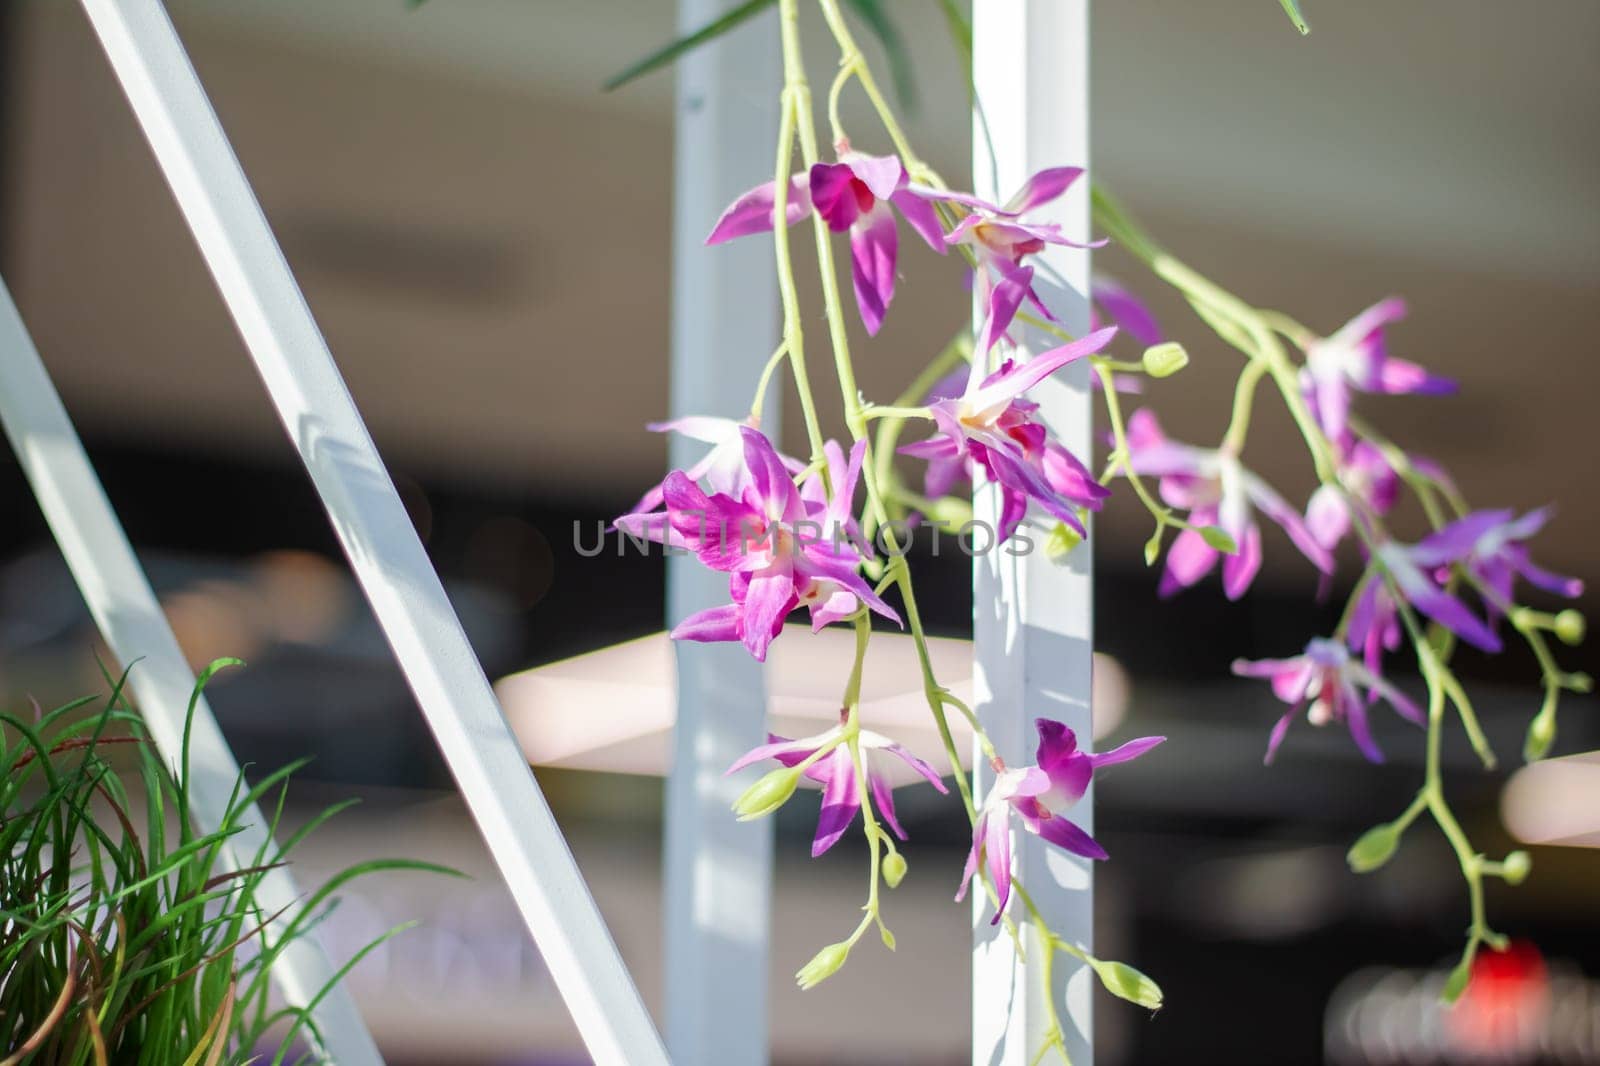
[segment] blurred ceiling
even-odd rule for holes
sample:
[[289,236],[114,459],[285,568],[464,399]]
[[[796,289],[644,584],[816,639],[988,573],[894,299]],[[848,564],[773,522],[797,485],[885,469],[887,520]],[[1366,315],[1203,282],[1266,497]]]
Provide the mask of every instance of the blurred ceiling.
[[[400,0],[185,0],[171,5],[203,78],[384,454],[416,476],[626,500],[663,465],[664,446],[640,425],[665,413],[671,80],[661,73],[613,95],[598,91],[605,76],[672,35],[671,3],[433,0],[414,13]],[[1535,8],[1484,0],[1312,3],[1315,33],[1302,41],[1268,0],[1118,0],[1095,8],[1095,168],[1177,253],[1241,293],[1325,331],[1392,291],[1409,297],[1414,315],[1392,338],[1398,351],[1463,380],[1462,397],[1383,404],[1378,415],[1397,438],[1452,465],[1475,501],[1524,507],[1559,498],[1565,509],[1540,552],[1547,563],[1597,577],[1586,534],[1597,517],[1585,470],[1588,406],[1600,383],[1589,343],[1600,327],[1600,126],[1600,6],[1585,0],[1546,0]],[[157,439],[174,448],[256,453],[292,461],[230,323],[76,5],[12,0],[0,135],[0,264],[72,409],[93,437]],[[960,325],[959,280],[947,260],[910,255],[900,302],[861,370],[868,395],[891,393]],[[897,11],[918,64],[920,104],[911,133],[946,174],[961,174],[969,126],[954,51],[920,0],[899,0]],[[1149,395],[1176,434],[1215,440],[1238,364],[1173,299],[1152,300],[1197,363]],[[1308,482],[1283,420],[1264,416],[1247,458],[1297,496]],[[1142,515],[1114,507],[1101,528],[1108,561],[1134,564],[1145,531]],[[1113,250],[1102,261],[1127,282],[1144,282]],[[866,116],[846,117],[861,147],[875,147]],[[809,52],[821,77],[831,54],[819,35]],[[757,182],[770,151],[757,147],[748,166]]]

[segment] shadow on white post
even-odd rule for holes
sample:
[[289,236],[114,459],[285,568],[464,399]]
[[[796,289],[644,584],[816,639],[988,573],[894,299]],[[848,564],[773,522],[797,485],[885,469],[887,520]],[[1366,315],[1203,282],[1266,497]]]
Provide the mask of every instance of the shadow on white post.
[[[730,808],[751,775],[723,776],[738,755],[766,741],[763,669],[740,644],[677,644],[677,712],[665,808],[664,952],[667,1043],[676,1062],[761,1066],[768,1060],[768,959],[773,833],[772,819],[738,823]],[[671,389],[671,414],[745,418],[766,357],[779,334],[775,271],[770,245],[762,241],[738,241],[708,249],[703,242],[722,210],[738,195],[771,176],[771,134],[778,124],[778,95],[772,59],[779,53],[776,13],[767,13],[677,61]],[[695,611],[728,602],[728,576],[705,569],[692,555],[668,558],[668,623],[674,624]],[[679,29],[686,34],[712,21],[733,5],[727,0],[679,0]],[[708,444],[674,435],[669,466],[680,470],[702,457]],[[773,388],[760,427],[776,440],[779,389]]]
[[[1078,546],[1065,566],[1047,559],[1037,533],[1033,552],[1015,556],[998,547],[975,559],[976,708],[999,753],[1009,766],[1034,762],[1034,717],[1057,718],[1072,728],[1085,748],[1091,743],[1090,698],[1092,631],[1090,544]],[[982,0],[974,5],[974,80],[993,147],[991,156],[981,121],[974,129],[974,185],[977,195],[1004,203],[1031,173],[1048,166],[1088,166],[1088,0]],[[1053,988],[1043,989],[1035,963],[1020,964],[1003,926],[991,926],[987,900],[976,894],[973,973],[973,1062],[979,1066],[1027,1066],[1038,1051],[1048,1025],[1048,994],[1058,1008],[1073,1066],[1092,1064],[1091,971],[1063,954],[1056,957]],[[1058,934],[1092,948],[1093,904],[1091,863],[1055,848],[1031,834],[1017,832],[1013,869]],[[1086,360],[1032,390],[1041,415],[1058,439],[1079,457],[1090,455],[1092,414]],[[1066,330],[1079,336],[1088,330],[1089,252],[1052,246],[1038,269],[1038,290]],[[1089,239],[1089,181],[1084,177],[1049,211],[1075,241]],[[977,493],[976,518],[997,526],[999,496],[987,485]],[[1073,820],[1092,833],[1092,789],[1072,811]],[[1029,353],[1058,343],[1023,329],[1015,334]],[[993,777],[978,755],[980,795]],[[1025,942],[1032,960],[1043,948],[1030,931]]]
[[665,1066],[665,1050],[438,578],[160,0],[81,0],[292,441],[293,441],[422,712],[593,1059],[602,1066]]

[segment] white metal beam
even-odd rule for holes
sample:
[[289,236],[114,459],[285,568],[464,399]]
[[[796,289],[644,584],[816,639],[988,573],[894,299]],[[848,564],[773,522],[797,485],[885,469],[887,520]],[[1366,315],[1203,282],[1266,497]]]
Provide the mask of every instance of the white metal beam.
[[435,572],[168,17],[158,0],[82,0],[96,31],[293,443],[301,455],[360,583],[490,849],[594,1060],[606,1066],[649,1066],[667,1061],[660,1039],[504,717]]
[[[729,808],[755,771],[730,780],[723,772],[739,755],[766,740],[766,702],[762,668],[741,645],[681,643],[676,647],[678,709],[665,809],[664,951],[667,1041],[676,1062],[760,1066],[768,1061],[768,965],[773,828],[771,818],[738,823]],[[769,13],[678,60],[677,76],[673,272],[671,412],[674,417],[705,414],[744,418],[764,362],[779,333],[775,270],[770,245],[763,241],[737,241],[709,249],[702,244],[722,210],[738,195],[771,175],[772,135],[778,124],[776,61],[779,49],[776,14]],[[693,556],[673,555],[668,560],[668,624],[728,599],[727,576],[706,570]],[[679,29],[696,30],[734,6],[727,0],[679,0]],[[675,437],[669,465],[681,469],[702,456],[705,444]],[[773,387],[761,425],[776,440],[779,389]]]
[[[93,618],[119,666],[132,668],[127,680],[153,741],[171,766],[181,755],[187,705],[196,682],[171,628],[91,464],[4,282],[0,279],[0,421]],[[204,833],[218,830],[240,770],[204,696],[197,701],[189,738],[191,815]],[[342,1066],[371,1066],[383,1062],[348,991],[339,984],[321,999],[314,1015],[326,1052]],[[288,1003],[305,1007],[329,982],[335,972],[314,933],[291,944],[273,968],[273,978]],[[222,857],[230,869],[241,869],[267,848],[266,822],[256,810],[242,817]],[[304,899],[287,867],[263,873],[255,893],[265,913],[276,913]]]
[[[976,692],[979,713],[1002,758],[1010,765],[1030,764],[1035,748],[1034,717],[1043,716],[1066,722],[1086,748],[1091,743],[1090,694],[1092,639],[1090,545],[1079,546],[1065,566],[1050,561],[1038,546],[1025,557],[996,549],[978,558],[975,573]],[[1088,166],[1088,0],[984,0],[974,5],[974,80],[993,143],[992,157],[981,124],[974,123],[974,174],[977,193],[1003,203],[1031,173],[1048,166]],[[1052,996],[1066,1031],[1067,1050],[1075,1066],[1091,1064],[1090,973],[1071,959],[1057,956],[1053,989],[1043,990],[1036,969],[1039,945],[1029,938],[1030,962],[1024,967],[979,893],[974,918],[973,1062],[987,1066],[1026,1066],[1037,1052],[1047,1024],[1045,995]],[[1019,831],[1014,861],[1016,872],[1058,933],[1089,947],[1093,928],[1091,865]],[[1081,457],[1091,454],[1091,410],[1087,364],[1082,362],[1032,391],[1045,421],[1064,444]],[[1067,330],[1080,335],[1088,330],[1089,252],[1051,247],[1039,272],[1040,292]],[[1088,180],[1083,178],[1049,213],[1077,240],[1087,240],[1089,225]],[[998,497],[988,486],[978,493],[977,517],[996,523]],[[1072,812],[1072,819],[1092,832],[1092,790]],[[1019,337],[1032,352],[1052,345],[1046,338],[1024,332]],[[986,789],[993,774],[980,764],[980,787]]]

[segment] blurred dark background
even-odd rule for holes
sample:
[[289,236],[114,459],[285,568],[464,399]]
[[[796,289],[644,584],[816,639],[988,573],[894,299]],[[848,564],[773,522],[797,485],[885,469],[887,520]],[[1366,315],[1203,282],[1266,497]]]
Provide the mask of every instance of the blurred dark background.
[[[665,447],[642,423],[666,414],[671,75],[604,95],[601,80],[672,34],[671,3],[435,0],[413,13],[399,0],[185,0],[169,5],[221,117],[492,679],[660,629],[661,560],[579,557],[571,531],[619,513],[661,472]],[[1178,254],[1234,290],[1327,332],[1384,295],[1406,295],[1413,318],[1391,332],[1394,351],[1461,380],[1462,396],[1369,405],[1394,438],[1449,465],[1475,504],[1562,509],[1534,549],[1542,564],[1596,582],[1592,428],[1600,264],[1600,7],[1586,0],[1311,3],[1315,34],[1300,41],[1271,0],[1117,0],[1096,7],[1094,49],[1095,169]],[[310,752],[306,806],[354,793],[367,798],[305,861],[410,849],[478,872],[469,887],[400,879],[363,891],[329,928],[337,948],[412,916],[426,923],[362,966],[356,988],[394,1063],[583,1062],[576,1034],[452,795],[450,781],[130,114],[76,5],[56,0],[0,0],[0,266],[193,660],[235,653],[251,665],[217,683],[213,703],[242,760],[269,767]],[[1381,720],[1387,765],[1368,767],[1344,737],[1297,725],[1275,767],[1260,765],[1275,707],[1268,693],[1228,677],[1232,658],[1290,655],[1336,621],[1341,595],[1317,603],[1314,577],[1281,537],[1269,534],[1267,569],[1246,601],[1229,605],[1213,582],[1162,605],[1140,557],[1147,517],[1118,498],[1097,524],[1097,642],[1130,676],[1129,734],[1167,733],[1168,746],[1105,780],[1096,820],[1115,861],[1099,870],[1100,940],[1162,981],[1169,1005],[1157,1015],[1103,1001],[1099,1058],[1106,1063],[1444,1062],[1466,1051],[1427,1053],[1426,972],[1448,964],[1467,919],[1463,886],[1446,847],[1424,826],[1380,874],[1352,877],[1342,854],[1355,835],[1403,809],[1421,775],[1421,734]],[[828,985],[801,995],[788,977],[856,904],[858,858],[847,847],[808,862],[809,799],[781,816],[772,1003],[775,1062],[966,1062],[966,908],[949,904],[966,837],[954,803],[910,790],[902,798],[915,874],[897,896],[899,954],[865,951]],[[0,463],[0,688],[9,706],[97,689],[96,637],[14,460]],[[1600,950],[1595,850],[1535,847],[1533,878],[1517,893],[1490,886],[1491,919],[1543,954],[1515,959],[1561,1007],[1565,1037],[1497,1061],[1600,1061]],[[658,1004],[660,779],[603,773],[539,772],[645,995]],[[1491,855],[1517,845],[1501,821],[1501,794],[1540,696],[1533,658],[1515,645],[1501,657],[1459,656],[1506,772],[1483,774],[1458,736],[1446,754],[1468,832]],[[1145,292],[1194,365],[1147,395],[1174,435],[1208,443],[1221,435],[1237,360],[1114,249],[1096,262]],[[860,368],[867,395],[893,394],[960,324],[965,305],[952,265],[908,248],[899,305]],[[948,177],[963,175],[969,127],[959,69],[932,3],[894,3],[918,68],[912,135]],[[1312,483],[1287,421],[1263,400],[1247,460],[1298,502]],[[971,604],[963,558],[920,559],[930,624],[946,636],[968,632]],[[1556,754],[1600,749],[1594,701],[1568,697]],[[1567,668],[1597,671],[1592,650],[1561,649]],[[821,72],[832,56],[820,35],[810,53]]]

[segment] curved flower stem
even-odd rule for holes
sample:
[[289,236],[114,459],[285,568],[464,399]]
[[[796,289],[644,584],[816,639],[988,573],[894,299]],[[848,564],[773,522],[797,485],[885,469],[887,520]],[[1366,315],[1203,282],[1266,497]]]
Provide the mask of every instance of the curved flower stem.
[[750,411],[751,422],[758,422],[765,402],[766,393],[772,378],[777,368],[788,354],[787,342],[783,342],[778,346],[769,358],[758,381]]
[[912,181],[944,187],[936,173],[913,152],[909,142],[888,104],[854,39],[837,0],[819,0],[823,16],[840,50],[840,73],[836,79],[830,109],[830,117],[836,143],[845,141],[837,112],[837,95],[851,76],[859,82],[883,125]]

